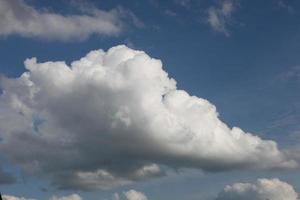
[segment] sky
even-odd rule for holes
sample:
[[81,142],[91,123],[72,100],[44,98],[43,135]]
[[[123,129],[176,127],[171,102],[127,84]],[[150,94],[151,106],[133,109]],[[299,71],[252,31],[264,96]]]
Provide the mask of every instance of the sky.
[[0,0],[0,150],[0,191],[5,200],[208,200],[297,200],[300,189],[299,157],[300,149],[300,58],[297,53],[300,49],[300,2],[296,0],[247,1],[243,0],[115,0],[108,1],[95,0]]

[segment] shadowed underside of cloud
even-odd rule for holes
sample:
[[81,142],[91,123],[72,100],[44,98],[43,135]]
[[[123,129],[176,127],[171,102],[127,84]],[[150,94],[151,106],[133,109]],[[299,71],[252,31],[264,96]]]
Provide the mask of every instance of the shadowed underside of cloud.
[[[98,35],[105,35],[110,36],[119,34],[122,30],[124,26],[122,18],[125,14],[124,10],[116,9],[109,11],[103,11],[96,8],[83,9],[83,15],[63,15],[46,11],[40,11],[28,5],[22,0],[0,0],[0,36],[19,35],[26,37],[34,37],[59,40],[81,39],[85,39],[93,34]],[[131,12],[129,18],[137,19]]]
[[0,152],[13,162],[19,165],[30,174],[40,175],[49,179],[57,186],[64,189],[107,189],[115,186],[129,184],[133,182],[163,175],[164,173],[160,166],[164,165],[173,168],[196,168],[209,171],[240,169],[287,168],[296,167],[297,164],[278,149],[276,142],[262,139],[252,134],[243,132],[239,127],[230,128],[219,119],[215,106],[206,100],[195,96],[190,96],[186,91],[177,89],[175,80],[168,77],[167,73],[163,70],[161,61],[150,57],[142,51],[136,51],[124,46],[116,46],[106,52],[102,50],[92,51],[84,57],[68,66],[63,62],[53,62],[37,63],[35,58],[24,61],[27,71],[17,78],[8,78],[2,77],[1,85],[3,92],[0,98],[0,131],[4,140],[0,143]]
[[236,184],[226,186],[222,192],[218,196],[216,200],[298,200],[298,195],[295,191],[293,187],[287,183],[281,181],[277,179],[259,179],[254,183],[234,183]]

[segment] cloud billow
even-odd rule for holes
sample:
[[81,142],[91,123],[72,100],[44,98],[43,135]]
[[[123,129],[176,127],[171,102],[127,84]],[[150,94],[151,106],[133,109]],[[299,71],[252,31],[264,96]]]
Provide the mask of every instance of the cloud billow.
[[27,173],[41,176],[50,179],[52,183],[63,189],[105,189],[165,175],[160,166],[164,165],[173,168],[196,168],[208,171],[213,171],[241,169],[290,168],[296,167],[296,162],[290,159],[278,149],[276,142],[269,140],[264,140],[252,134],[247,133],[236,127],[230,128],[219,119],[215,106],[206,100],[195,96],[190,96],[186,91],[177,89],[175,80],[168,77],[167,73],[163,70],[161,61],[150,57],[142,51],[136,51],[122,45],[111,48],[106,52],[102,50],[92,51],[79,60],[72,62],[70,67],[63,62],[53,62],[37,63],[35,58],[25,60],[26,71],[19,78],[10,78],[2,77],[1,82],[3,93],[0,98],[0,130],[3,140],[0,144],[0,152],[5,155],[13,162],[21,166]]

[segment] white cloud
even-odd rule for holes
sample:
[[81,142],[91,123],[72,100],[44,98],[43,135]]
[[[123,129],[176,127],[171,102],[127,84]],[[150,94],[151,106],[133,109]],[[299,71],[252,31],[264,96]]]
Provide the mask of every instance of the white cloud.
[[[0,0],[0,10],[1,14],[0,19],[0,36],[19,35],[26,37],[34,37],[61,40],[80,39],[85,39],[93,34],[98,35],[116,35],[121,32],[124,25],[121,18],[124,17],[125,11],[124,9],[116,9],[109,11],[105,11],[90,7],[87,9],[82,9],[83,13],[82,15],[64,15],[51,12],[38,10],[31,6],[26,4],[24,0]],[[130,19],[134,21],[134,23],[139,22],[137,18],[130,12],[128,12]]]
[[3,195],[2,198],[3,196],[3,200],[36,200],[34,199],[30,199],[32,198],[28,199],[30,198],[19,197],[8,195]]
[[[130,190],[126,192],[123,192],[121,196],[117,193],[114,194],[112,198],[112,200],[118,200],[122,199],[127,200],[148,200],[147,196],[143,193],[135,190]],[[83,200],[81,196],[77,194],[70,194],[72,195],[63,196],[59,197],[57,196],[53,196],[48,200]],[[18,197],[10,195],[3,195],[3,200],[37,200],[35,199],[21,197]]]
[[114,193],[113,198],[112,196],[112,200],[122,200],[120,199],[125,200],[148,200],[147,196],[143,193],[132,189],[126,192],[123,192],[122,195],[117,194],[119,193]]
[[145,195],[145,194],[134,190],[130,190],[126,192],[124,192],[125,199],[128,200],[148,200],[148,199]]
[[4,93],[0,96],[0,130],[3,140],[0,144],[0,152],[31,174],[47,177],[57,186],[64,189],[104,189],[164,175],[161,165],[177,168],[195,168],[211,171],[239,169],[286,168],[296,167],[297,164],[278,149],[276,142],[262,139],[237,127],[230,128],[219,119],[215,106],[206,100],[195,96],[191,96],[185,91],[177,89],[175,80],[169,78],[167,73],[163,70],[161,61],[150,57],[142,51],[136,51],[124,46],[116,46],[105,52],[101,50],[93,51],[84,57],[68,66],[63,62],[53,62],[37,63],[35,58],[26,60],[25,64],[27,71],[18,78],[2,78],[1,85]]
[[227,30],[227,26],[230,22],[231,21],[233,12],[236,10],[236,1],[234,0],[222,0],[218,6],[213,6],[208,9],[208,16],[207,21],[213,30],[219,32],[223,33],[227,36],[229,36],[229,31]]
[[77,194],[71,194],[71,195],[60,197],[54,196],[49,199],[51,200],[82,200],[82,198]]
[[218,195],[217,200],[298,200],[298,195],[295,191],[292,186],[285,182],[283,182],[278,179],[259,179],[254,183],[234,183],[236,184],[226,186],[222,192]]
[[[71,194],[71,195],[59,197],[55,196],[52,197],[48,200],[82,200],[82,198],[77,194]],[[3,200],[35,200],[35,199],[20,197],[18,197],[10,195],[3,195]]]

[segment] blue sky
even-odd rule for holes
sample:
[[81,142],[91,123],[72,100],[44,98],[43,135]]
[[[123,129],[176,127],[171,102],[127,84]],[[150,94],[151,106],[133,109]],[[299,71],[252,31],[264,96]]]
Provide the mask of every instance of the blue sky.
[[[19,13],[21,18],[16,17],[15,21],[0,16],[0,73],[13,80],[26,71],[23,63],[26,58],[36,57],[38,62],[55,61],[64,61],[68,64],[83,57],[92,50],[101,49],[107,50],[113,46],[124,44],[131,48],[144,51],[151,57],[162,60],[164,70],[177,81],[177,88],[184,90],[190,94],[210,101],[217,109],[220,119],[230,127],[236,126],[267,140],[274,140],[281,149],[298,151],[300,139],[300,97],[299,93],[300,73],[300,58],[297,54],[300,50],[300,2],[295,0],[288,1],[280,0],[261,1],[229,0],[212,1],[200,0],[172,0],[162,1],[156,0],[92,1],[57,1],[15,0],[10,4],[5,0],[0,0],[0,8],[10,9],[17,17]],[[296,192],[300,192],[299,169],[264,169],[260,170],[242,169],[217,172],[204,172],[200,169],[178,169],[180,173],[170,170],[170,175],[136,182],[129,185],[114,187],[107,190],[95,190],[83,191],[79,189],[59,190],[48,175],[44,176],[28,173],[22,164],[1,154],[1,167],[14,176],[17,181],[12,184],[0,184],[0,191],[5,194],[42,199],[46,199],[54,195],[66,195],[78,192],[85,200],[100,199],[111,199],[115,192],[121,193],[133,189],[145,193],[149,199],[162,200],[172,199],[177,200],[214,199],[225,186],[238,182],[254,182],[258,178],[277,178],[292,185]],[[17,9],[19,5],[29,7],[43,18],[43,14],[50,13],[62,16],[80,16],[87,15],[113,24],[113,28],[102,28],[102,24],[95,30],[84,23],[78,25],[78,29],[91,30],[84,33],[76,33],[77,29],[60,31],[64,28],[48,24],[49,30],[43,31],[21,25],[35,19],[28,17],[28,13]],[[94,10],[108,13],[94,15]],[[96,22],[91,26],[99,26]],[[20,22],[20,28],[16,28]]]

